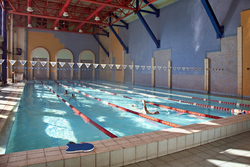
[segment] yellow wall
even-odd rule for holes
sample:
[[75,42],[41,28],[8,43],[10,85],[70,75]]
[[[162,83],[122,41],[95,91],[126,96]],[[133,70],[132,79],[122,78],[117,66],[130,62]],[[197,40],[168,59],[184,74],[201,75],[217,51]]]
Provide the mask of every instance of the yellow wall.
[[[243,70],[242,69],[243,73],[243,96],[250,96],[250,61],[250,10],[245,11],[241,12],[241,17],[242,35],[243,41],[242,46],[243,44],[242,53],[243,51],[242,56],[243,68],[242,66]],[[249,67],[249,70],[246,69],[248,69]]]
[[[123,47],[122,46],[115,36],[111,31],[110,33],[110,52],[113,52],[113,56],[115,59],[115,63],[113,64],[118,64],[122,65],[123,63],[122,61],[122,57]],[[116,69],[115,74],[115,81],[122,82],[124,82],[124,79],[122,74],[122,70],[118,71]],[[117,27],[116,31],[119,35],[119,30]],[[118,69],[122,69],[122,66],[121,67]],[[114,68],[116,68],[115,66]]]
[[[50,59],[49,61],[56,61],[56,59],[55,57],[58,50],[63,49],[64,49],[64,44],[60,44],[59,40],[58,38],[54,38],[54,34],[53,33],[49,33],[37,32],[28,31],[28,50],[27,54],[28,54],[27,60],[28,58],[27,66],[30,67],[31,67],[31,64],[28,62],[31,61],[31,53],[34,49],[38,47],[42,47],[46,49],[49,53]],[[29,73],[32,70],[28,70]],[[51,64],[50,67],[51,68],[52,68]],[[54,70],[51,72],[55,72]]]

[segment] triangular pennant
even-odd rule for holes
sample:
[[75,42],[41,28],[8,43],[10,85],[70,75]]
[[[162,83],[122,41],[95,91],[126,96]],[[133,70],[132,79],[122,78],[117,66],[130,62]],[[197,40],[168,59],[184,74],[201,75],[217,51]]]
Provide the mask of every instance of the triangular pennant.
[[92,63],[90,63],[85,63],[85,65],[88,69],[91,64]]
[[101,64],[102,68],[104,69],[106,66],[106,64]]
[[140,66],[139,65],[135,65],[136,70],[138,70]]
[[141,67],[144,71],[145,67],[145,66],[141,66]]
[[109,66],[112,70],[113,65],[114,64],[109,64]]
[[77,63],[77,64],[80,69],[83,63]]
[[23,65],[28,61],[25,60],[19,60],[19,62]]
[[163,68],[166,72],[167,67],[165,66]]
[[193,71],[193,67],[189,68],[192,70],[190,71]]
[[197,71],[197,68],[195,68],[195,71]]
[[199,68],[199,71],[201,71],[201,68]]
[[93,64],[95,68],[97,68],[99,64]]
[[30,61],[30,62],[32,65],[33,66],[38,62],[36,61]]
[[156,66],[153,66],[152,69],[155,70],[156,68]]
[[126,70],[127,65],[122,65],[124,70],[125,68]]
[[182,67],[177,67],[178,72],[181,68]]
[[129,68],[132,69],[133,69],[133,65],[129,65]]
[[186,67],[187,71],[189,71],[189,67]]
[[8,61],[12,64],[10,65],[14,65],[16,61],[17,60],[10,60]]
[[55,66],[57,62],[50,62],[50,63],[52,66],[53,68]]
[[150,70],[151,68],[151,66],[147,66],[147,69]]
[[68,63],[71,68],[73,67],[74,63],[70,62],[71,63]]
[[120,65],[115,65],[118,70],[120,67]]
[[185,67],[182,67],[182,70],[185,71]]
[[65,62],[58,62],[62,68],[65,64]]
[[160,66],[158,66],[158,70],[161,70],[162,67]]
[[176,67],[173,67],[174,71],[176,70]]
[[47,62],[48,61],[41,61],[39,62],[43,65],[41,66],[45,66]]

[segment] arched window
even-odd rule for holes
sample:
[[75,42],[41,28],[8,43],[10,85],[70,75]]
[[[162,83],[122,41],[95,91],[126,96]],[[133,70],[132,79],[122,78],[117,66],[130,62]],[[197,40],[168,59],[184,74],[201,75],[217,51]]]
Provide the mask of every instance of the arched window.
[[[79,74],[79,79],[93,79],[95,76],[95,69],[93,65],[94,62],[95,64],[95,56],[93,52],[89,50],[85,50],[81,52],[79,56],[79,62],[84,64],[81,66],[81,68]],[[89,63],[91,64],[87,69],[87,65],[86,67],[85,63]]]

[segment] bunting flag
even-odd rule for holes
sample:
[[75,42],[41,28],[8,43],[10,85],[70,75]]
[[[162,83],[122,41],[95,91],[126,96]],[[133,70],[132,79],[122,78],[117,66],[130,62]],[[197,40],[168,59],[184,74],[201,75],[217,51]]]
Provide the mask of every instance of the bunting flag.
[[162,67],[160,66],[158,66],[158,70],[161,70]]
[[115,65],[118,70],[120,67],[120,65]]
[[0,59],[0,63],[2,66],[2,64],[5,60],[4,59]]
[[169,71],[171,68],[173,67],[169,67]]
[[133,65],[129,65],[129,68],[132,69],[133,69]]
[[62,68],[65,64],[65,62],[58,62]]
[[53,68],[55,66],[57,62],[50,62],[50,63],[52,66]]
[[167,67],[165,66],[163,68],[166,72]]
[[16,61],[17,60],[10,60],[8,61],[12,64],[10,65],[14,65]]
[[176,67],[173,67],[174,71],[176,70]]
[[90,63],[85,63],[85,65],[88,69],[91,64],[92,63]]
[[191,67],[190,70],[193,71],[193,67]]
[[152,69],[155,70],[156,68],[156,66],[153,66]]
[[110,69],[112,69],[112,68],[114,64],[109,64]]
[[71,68],[73,67],[74,63],[70,62],[71,63],[68,63]]
[[189,67],[186,67],[187,71],[189,71]]
[[141,67],[144,71],[145,67],[145,66],[141,66]]
[[182,70],[185,71],[185,67],[182,67]]
[[93,64],[95,68],[97,68],[99,64]]
[[126,70],[127,65],[122,65],[124,70],[125,68]]
[[33,65],[31,66],[36,66],[34,65],[38,62],[36,61],[31,61],[29,62]]
[[41,65],[44,66],[46,65],[47,61],[40,61]]
[[101,64],[102,68],[104,69],[106,66],[106,64]]
[[195,71],[197,71],[197,68],[195,68]]
[[181,68],[182,67],[177,67],[178,72]]
[[136,70],[138,70],[140,66],[139,65],[135,65]]
[[23,65],[28,61],[25,60],[19,60],[19,62]]
[[82,63],[77,63],[78,67],[81,68],[81,66],[84,64]]
[[147,66],[147,69],[150,70],[151,68],[151,66]]

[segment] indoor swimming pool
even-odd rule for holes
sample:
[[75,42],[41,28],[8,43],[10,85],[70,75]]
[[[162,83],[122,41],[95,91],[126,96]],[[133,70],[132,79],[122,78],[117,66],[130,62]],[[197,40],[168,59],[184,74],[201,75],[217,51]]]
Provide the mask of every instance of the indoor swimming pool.
[[[230,98],[225,98],[221,97],[155,88],[108,82],[104,81],[88,81],[38,81],[26,83],[12,129],[6,149],[7,153],[65,145],[70,141],[78,143],[82,141],[87,142],[106,139],[113,137],[120,137],[144,133],[208,121],[215,119],[233,116],[230,109],[250,110],[248,105],[250,101]],[[141,100],[143,99],[147,102],[147,107],[150,112],[159,111],[159,115],[145,115],[140,112],[143,107]],[[64,94],[66,89],[68,92],[67,96]],[[136,110],[133,106],[141,110]]]

